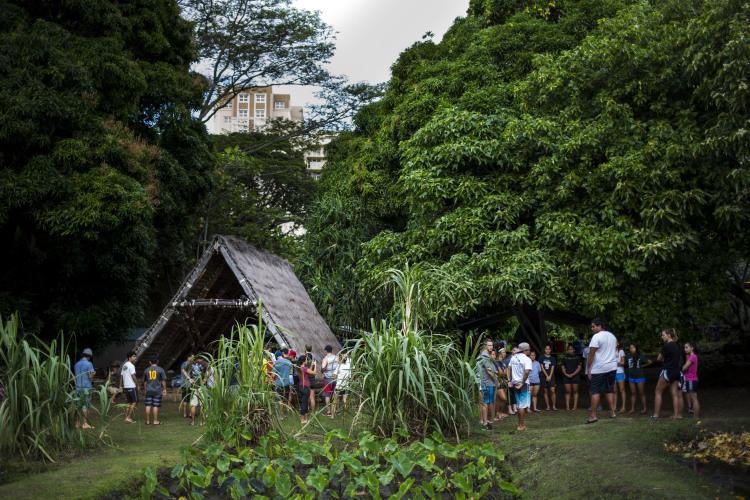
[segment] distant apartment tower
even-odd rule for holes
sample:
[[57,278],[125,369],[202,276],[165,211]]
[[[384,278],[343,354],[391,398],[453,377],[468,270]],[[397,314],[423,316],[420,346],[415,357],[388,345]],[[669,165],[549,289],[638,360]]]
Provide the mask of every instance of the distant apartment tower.
[[222,103],[217,111],[207,124],[208,131],[212,134],[226,134],[261,130],[271,119],[284,119],[300,123],[304,120],[303,108],[299,106],[291,106],[291,99],[289,94],[274,94],[272,86],[242,90],[234,98]]
[[308,173],[315,179],[319,179],[325,166],[327,161],[326,150],[327,145],[331,142],[334,136],[330,135],[325,135],[320,137],[314,149],[307,150],[304,154],[304,159]]

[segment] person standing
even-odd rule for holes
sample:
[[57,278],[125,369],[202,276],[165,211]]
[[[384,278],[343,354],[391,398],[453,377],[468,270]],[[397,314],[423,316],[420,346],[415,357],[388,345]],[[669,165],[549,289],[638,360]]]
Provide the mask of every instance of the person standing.
[[332,346],[326,345],[324,349],[326,353],[321,363],[321,369],[323,377],[323,388],[322,392],[324,397],[326,409],[325,415],[329,417],[333,417],[330,405],[332,395],[333,396],[336,384],[336,372],[338,368],[338,361],[336,355],[334,355]]
[[590,382],[591,400],[590,413],[586,423],[594,423],[598,421],[597,410],[602,394],[606,397],[610,410],[610,418],[615,418],[614,394],[615,378],[617,367],[617,339],[612,333],[604,329],[603,323],[598,317],[591,321],[591,330],[594,334],[589,345],[589,352],[586,366]]
[[494,346],[493,341],[489,339],[484,342],[484,348],[477,359],[476,370],[480,388],[481,401],[480,406],[480,425],[491,431],[491,421],[493,417],[496,387],[499,382],[496,373],[496,368],[490,356]]
[[319,387],[316,377],[319,365],[317,356],[313,353],[311,345],[305,345],[305,356],[309,359],[311,364],[310,368],[311,372],[310,376],[311,382],[310,386],[309,405],[310,411],[314,412],[316,408],[316,386]]
[[631,396],[631,408],[629,412],[631,414],[635,413],[637,394],[640,398],[642,408],[640,414],[647,414],[647,405],[645,391],[645,383],[646,381],[644,368],[652,363],[640,350],[637,344],[630,342],[628,353],[626,356],[627,378],[630,386]]
[[302,424],[306,424],[308,421],[309,406],[310,400],[309,396],[311,384],[311,377],[314,372],[312,370],[312,357],[307,354],[300,357],[299,374],[299,384],[298,391],[299,395],[298,399],[300,408],[300,419]]
[[682,388],[687,403],[692,409],[693,415],[696,419],[700,417],[700,406],[697,393],[698,387],[698,357],[695,351],[694,346],[691,342],[686,342],[684,348],[686,360],[681,370],[684,372],[684,380]]
[[146,425],[150,425],[151,421],[151,414],[153,410],[153,425],[161,425],[158,417],[159,409],[161,405],[162,397],[166,395],[166,374],[162,368],[158,365],[158,359],[154,357],[150,361],[150,365],[144,372],[143,380],[144,384],[144,392],[145,396],[144,400]]
[[658,357],[658,361],[663,361],[663,366],[655,389],[654,408],[654,413],[651,418],[659,418],[662,404],[663,391],[669,386],[673,405],[673,418],[682,418],[680,387],[682,362],[681,364],[682,352],[677,342],[677,333],[675,329],[666,329],[661,332],[661,338],[664,343],[661,352]]
[[[561,369],[563,377],[563,381],[565,390],[565,400],[566,410],[577,410],[579,391],[580,375],[583,368],[583,359],[577,354],[573,345],[569,344],[567,348],[567,354],[563,361]],[[571,399],[572,401],[572,409],[571,406]]]
[[193,354],[188,354],[185,360],[181,364],[180,370],[181,372],[181,401],[179,406],[182,410],[184,418],[190,418],[190,410],[189,406],[191,381],[192,380],[191,373],[191,369],[193,362]]
[[75,424],[76,428],[91,429],[95,428],[88,423],[88,411],[91,406],[91,391],[93,387],[92,382],[95,372],[94,366],[91,361],[93,357],[93,351],[89,348],[85,348],[82,352],[82,357],[74,366],[75,383],[78,405],[81,412],[81,416],[82,424],[77,415]]
[[291,361],[287,357],[288,353],[288,349],[283,349],[281,355],[276,360],[273,366],[272,370],[274,374],[274,386],[283,403],[287,403],[289,396],[289,385],[290,375],[293,368]]
[[342,352],[339,355],[339,363],[336,375],[336,384],[333,402],[332,416],[335,416],[339,398],[341,401],[344,412],[346,409],[348,394],[347,394],[350,376],[351,376],[351,362],[349,357],[346,353]]
[[532,361],[532,368],[528,378],[531,394],[531,412],[538,412],[542,411],[537,408],[537,402],[540,385],[540,377],[541,365],[536,359],[536,352],[532,350],[530,353],[530,358]]
[[548,343],[544,349],[544,354],[540,359],[541,371],[540,386],[543,393],[547,412],[550,410],[556,411],[556,387],[555,374],[557,363],[557,359],[552,353],[552,346]]
[[618,405],[618,399],[622,401],[621,405],[620,412],[625,414],[626,408],[626,404],[627,398],[625,386],[626,385],[625,380],[626,379],[625,372],[625,353],[621,348],[618,341],[617,348],[617,361],[618,361],[615,378],[615,391],[614,395],[615,405],[616,409]]
[[528,378],[532,368],[532,361],[529,356],[530,350],[529,343],[523,342],[518,345],[518,351],[511,359],[510,365],[511,377],[511,385],[514,395],[518,420],[517,431],[525,431],[527,428],[525,422],[526,413],[530,407],[531,399],[530,391],[528,383]]
[[136,360],[136,355],[134,351],[127,352],[127,361],[122,365],[121,375],[122,385],[128,406],[125,411],[125,416],[124,421],[128,423],[134,423],[135,412],[138,400],[137,386],[136,369],[134,364]]
[[497,352],[494,362],[498,379],[498,384],[496,387],[495,421],[500,420],[508,416],[503,410],[504,406],[506,406],[508,401],[507,392],[508,387],[507,368],[509,361],[506,357],[506,352],[504,348],[500,348]]

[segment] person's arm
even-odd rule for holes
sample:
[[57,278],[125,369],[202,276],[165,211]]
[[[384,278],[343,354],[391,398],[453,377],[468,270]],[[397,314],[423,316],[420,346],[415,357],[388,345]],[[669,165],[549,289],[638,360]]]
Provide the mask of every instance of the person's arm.
[[550,375],[547,372],[545,368],[543,363],[540,363],[540,370],[543,377],[545,377],[546,381],[550,379]]
[[561,366],[561,371],[564,377],[570,378],[572,375],[568,373],[568,372],[564,363],[563,361],[563,363]]
[[555,363],[552,363],[548,379],[548,381],[551,381],[551,378],[554,376],[557,366],[556,367],[557,362],[557,358],[555,357],[553,357]]
[[596,347],[590,346],[590,348],[587,361],[587,372],[590,379],[591,377],[591,368],[594,360],[595,352],[596,354],[598,348]]
[[166,374],[162,371],[161,375],[162,377],[161,383],[162,387],[162,392],[163,396],[166,396],[167,392],[166,378]]
[[691,365],[692,363],[689,357],[688,357],[682,368],[682,372],[686,372]]
[[524,371],[524,375],[522,380],[518,385],[517,387],[520,389],[522,387],[527,383],[528,377],[531,370],[528,368],[527,367]]
[[575,370],[570,376],[571,378],[577,376],[581,371],[583,362],[579,357],[579,361]]
[[645,356],[642,356],[641,368],[644,368],[652,364],[654,363],[650,360],[650,359]]
[[625,368],[625,358],[624,354],[621,356],[620,357],[618,353],[618,366]]

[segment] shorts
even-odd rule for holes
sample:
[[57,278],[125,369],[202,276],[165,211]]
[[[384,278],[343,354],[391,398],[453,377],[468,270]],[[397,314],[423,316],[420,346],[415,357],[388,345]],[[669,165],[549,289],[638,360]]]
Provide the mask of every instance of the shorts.
[[200,401],[200,399],[198,395],[198,391],[194,391],[191,396],[190,401],[190,406],[193,407],[199,407],[201,406]]
[[551,378],[549,382],[547,382],[546,377],[542,376],[540,380],[541,384],[541,388],[554,388],[556,384],[556,381],[554,376]]
[[483,403],[487,405],[494,404],[495,398],[496,388],[493,386],[483,386],[481,390],[483,397]]
[[274,388],[279,397],[285,400],[287,400],[289,396],[290,392],[290,386],[275,386]]
[[633,384],[645,383],[646,382],[646,378],[644,377],[640,377],[636,378],[628,378],[628,381]]
[[608,394],[614,392],[615,380],[615,371],[591,375],[591,394]]
[[530,382],[529,385],[532,386],[540,386],[540,382]]
[[126,398],[127,402],[130,404],[134,404],[138,403],[138,396],[137,389],[135,388],[125,388],[124,391]]
[[615,379],[616,382],[621,382],[625,381],[625,373],[623,372],[616,372]]
[[577,375],[574,377],[563,377],[563,383],[567,385],[576,385],[580,383],[580,377],[581,376]]
[[512,390],[515,396],[516,401],[516,405],[518,409],[529,409],[531,401],[531,396],[528,384],[523,384],[522,388],[518,389],[514,387]]
[[698,380],[694,380],[690,381],[685,379],[682,385],[682,392],[685,393],[696,393],[698,389]]
[[77,405],[79,409],[86,409],[91,408],[92,404],[91,403],[91,389],[89,388],[77,389]]
[[334,380],[328,379],[324,379],[324,384],[322,391],[324,396],[331,396],[335,389],[336,385],[336,381]]
[[147,393],[144,399],[144,405],[147,407],[151,407],[160,408],[162,399],[162,394],[154,395],[150,395]]
[[681,381],[682,374],[679,372],[675,372],[669,373],[666,369],[662,369],[660,373],[659,377],[670,383],[677,382]]

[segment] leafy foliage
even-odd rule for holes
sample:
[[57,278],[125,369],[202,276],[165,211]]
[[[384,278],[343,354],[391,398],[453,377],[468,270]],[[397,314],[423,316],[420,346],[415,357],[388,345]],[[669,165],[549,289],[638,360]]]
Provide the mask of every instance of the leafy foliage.
[[206,175],[211,159],[204,129],[190,114],[200,103],[201,83],[188,69],[194,56],[188,23],[181,19],[174,1],[128,2],[22,2],[0,1],[0,66],[0,229],[2,270],[0,274],[0,311],[7,313],[20,309],[29,326],[51,338],[60,330],[77,333],[81,341],[114,337],[143,318],[151,284],[181,277],[186,258],[192,254],[189,235],[194,229],[194,207],[208,181]]
[[[727,306],[730,283],[726,271],[746,259],[747,233],[738,229],[748,215],[747,85],[750,51],[745,29],[750,19],[747,4],[740,1],[700,2],[594,2],[568,1],[552,16],[525,2],[475,1],[468,17],[457,21],[440,43],[418,42],[399,56],[384,100],[360,112],[357,133],[342,138],[312,219],[335,204],[328,199],[354,199],[370,230],[364,233],[338,232],[350,217],[342,211],[330,214],[325,236],[307,245],[310,255],[322,253],[322,245],[355,249],[343,263],[353,280],[327,285],[345,297],[352,286],[360,290],[356,298],[374,293],[387,270],[408,262],[425,268],[425,292],[435,314],[426,318],[431,326],[449,329],[461,320],[490,311],[513,309],[522,328],[544,316],[604,315],[618,332],[645,337],[668,323],[688,329],[715,320]],[[343,271],[326,263],[309,266],[307,283],[337,280]],[[470,298],[447,294],[457,282]],[[358,309],[343,301],[326,307],[346,311]]]
[[715,460],[732,465],[750,467],[750,433],[746,432],[739,433],[720,432],[711,434],[703,433],[689,442],[664,443],[667,451],[680,454],[685,458],[696,460],[704,463]]
[[17,315],[4,322],[0,318],[0,381],[4,388],[4,396],[0,401],[0,454],[7,456],[19,455],[24,459],[38,459],[53,462],[60,452],[74,448],[82,448],[110,442],[107,430],[108,418],[112,403],[105,386],[95,393],[99,402],[98,411],[100,419],[97,431],[83,431],[75,429],[73,425],[76,414],[77,396],[66,343],[54,340],[48,343],[32,337],[23,337],[19,330],[20,323]]
[[279,403],[265,364],[265,329],[261,321],[258,325],[239,325],[233,329],[229,338],[221,337],[215,344],[215,354],[209,358],[209,372],[214,385],[203,384],[197,389],[206,426],[204,438],[212,442],[221,442],[228,446],[238,446],[256,442],[270,430],[280,430],[278,410]]
[[[504,478],[509,475],[503,466],[504,455],[490,445],[450,444],[437,434],[404,447],[391,437],[384,439],[363,431],[354,440],[337,430],[328,432],[322,440],[284,440],[276,432],[263,437],[255,448],[228,449],[218,443],[201,445],[187,450],[183,462],[174,467],[171,474],[176,483],[167,492],[172,495],[186,495],[190,498],[201,498],[215,494],[237,498],[260,495],[270,498],[311,498],[327,495],[343,498],[365,495],[375,498],[404,498],[479,498],[491,491],[494,497],[511,497],[519,494],[521,490]],[[151,494],[166,489],[164,484],[156,486],[151,473]]]

